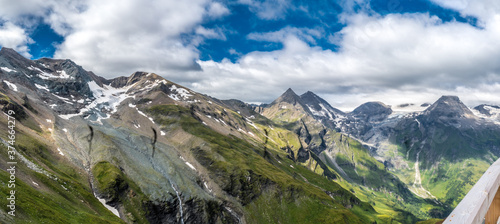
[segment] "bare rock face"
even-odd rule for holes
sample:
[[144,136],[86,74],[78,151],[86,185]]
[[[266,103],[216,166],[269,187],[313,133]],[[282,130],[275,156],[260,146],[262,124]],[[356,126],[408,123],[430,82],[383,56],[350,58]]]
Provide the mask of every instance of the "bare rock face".
[[392,113],[392,109],[388,106],[380,102],[368,102],[361,105],[351,112],[350,115],[364,121],[372,122],[375,121],[380,121],[385,119]]
[[302,102],[299,96],[290,88],[288,89],[287,89],[285,93],[284,93],[276,100],[272,103],[286,102],[289,103],[293,105],[300,104],[302,104]]
[[53,109],[59,113],[64,114],[75,113],[85,106],[85,101],[89,101],[95,97],[88,84],[90,82],[95,82],[97,86],[102,86],[102,79],[92,73],[85,70],[70,60],[59,60],[44,58],[33,61],[27,59],[11,49],[3,48],[0,52],[0,67],[4,67],[0,72],[4,74],[3,79],[16,83],[21,85],[27,95],[36,95],[41,97],[37,103],[41,103],[49,105],[56,105]]
[[305,105],[306,104],[313,115],[324,123],[328,127],[338,130],[340,126],[339,123],[346,115],[343,111],[333,107],[326,101],[314,93],[309,91],[300,96]]
[[473,117],[474,115],[470,109],[461,102],[457,96],[443,96],[437,100],[437,101],[424,111],[424,114],[429,116],[431,119],[448,118],[452,119],[461,118]]
[[[22,222],[38,221],[39,217],[57,217],[61,223],[91,218],[99,223],[111,222],[120,224],[120,219],[128,223],[251,223],[274,222],[268,218],[283,215],[299,223],[307,222],[301,214],[295,214],[291,209],[299,208],[305,213],[315,212],[317,217],[307,217],[307,221],[318,223],[324,220],[331,220],[340,214],[354,221],[348,223],[362,223],[357,214],[352,213],[349,208],[362,205],[364,210],[375,211],[368,203],[364,204],[351,193],[336,183],[317,176],[323,183],[321,188],[299,178],[318,174],[310,170],[294,168],[297,160],[305,159],[325,169],[326,176],[337,177],[311,153],[325,150],[326,129],[312,117],[302,99],[290,89],[277,101],[276,114],[282,106],[290,109],[289,117],[294,124],[289,130],[256,112],[254,106],[235,100],[222,101],[196,92],[167,80],[153,73],[136,72],[128,77],[120,77],[108,80],[82,68],[70,60],[40,59],[30,61],[9,48],[0,51],[0,110],[14,110],[19,123],[19,143],[27,164],[19,181],[26,182],[22,187],[34,193],[25,196],[36,204],[29,209],[43,207],[73,209],[69,212],[44,208],[47,214],[20,211]],[[282,148],[294,149],[297,156],[288,157]],[[0,144],[7,144],[5,140],[6,132],[1,133]],[[332,192],[333,196],[328,197],[324,191]],[[5,119],[0,119],[2,124],[7,126]],[[285,207],[273,206],[287,203]],[[39,201],[39,197],[51,198]],[[312,198],[304,205],[303,200]],[[1,218],[0,222],[10,222]]]
[[299,95],[298,95],[290,88],[289,88],[279,97],[269,105],[267,105],[268,108],[275,107],[277,106],[281,108],[285,108],[287,104],[288,104],[299,110],[308,114],[312,114],[304,102]]

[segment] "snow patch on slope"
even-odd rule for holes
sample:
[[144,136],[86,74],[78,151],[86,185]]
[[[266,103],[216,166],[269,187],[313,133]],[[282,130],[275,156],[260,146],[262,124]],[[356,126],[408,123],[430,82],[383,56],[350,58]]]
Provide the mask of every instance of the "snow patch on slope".
[[106,204],[106,200],[102,198],[101,198],[94,194],[94,195],[99,201],[100,202],[105,206],[103,207],[105,207],[115,215],[118,217],[120,217],[118,210],[115,208]]
[[490,106],[485,105],[484,108],[485,109],[489,111],[487,112],[491,115],[490,116],[486,115],[475,109],[471,109],[471,110],[474,114],[476,116],[492,122],[496,124],[500,125],[500,108],[498,108]]
[[12,83],[5,80],[3,82],[7,84],[9,88],[16,92],[18,91],[18,89],[16,85]]
[[45,72],[40,70],[41,69],[36,69],[40,71],[41,72],[37,75],[42,79],[46,80],[53,79],[69,79],[74,78],[68,75],[63,71],[58,71],[59,75],[57,76],[50,73]]
[[[115,88],[111,86],[105,85],[101,87],[94,81],[92,81],[87,84],[92,92],[95,99],[78,113],[76,114],[58,115],[64,119],[69,119],[76,116],[80,116],[87,112],[92,111],[95,116],[95,122],[100,123],[102,119],[108,119],[111,115],[117,111],[117,107],[126,99],[135,97],[125,93],[131,87],[129,86],[121,88]],[[103,110],[108,112],[102,113]]]
[[16,72],[16,70],[8,68],[9,67],[0,67],[0,69],[4,71],[9,73],[12,72]]
[[135,109],[139,112],[138,113],[147,118],[154,124],[155,123],[153,119],[154,118],[152,118],[148,116],[143,112],[141,111],[137,108]]
[[57,149],[60,155],[64,156],[64,153],[60,150],[62,149],[58,148]]
[[185,164],[188,165],[191,169],[196,170],[196,169],[193,165],[186,161]]
[[147,118],[154,124],[155,124],[154,120],[152,120],[154,119],[148,116],[143,112],[138,109],[137,106],[130,103],[127,105],[131,108],[135,108],[139,114]]
[[193,95],[191,95],[189,91],[183,88],[177,87],[176,85],[172,85],[170,88],[171,94],[169,94],[169,97],[176,101],[186,100]]
[[49,92],[50,92],[50,91],[47,86],[43,86],[35,83],[35,85],[34,83],[35,87],[37,87],[39,89],[45,90]]
[[71,76],[67,74],[64,70],[60,71],[57,71],[58,74],[59,72],[59,78],[66,79],[72,78],[71,77]]

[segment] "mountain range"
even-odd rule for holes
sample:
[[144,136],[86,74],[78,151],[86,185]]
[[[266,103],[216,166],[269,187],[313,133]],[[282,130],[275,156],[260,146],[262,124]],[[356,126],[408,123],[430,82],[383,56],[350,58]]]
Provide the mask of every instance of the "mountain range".
[[434,103],[418,106],[419,111],[401,111],[406,105],[392,107],[380,102],[366,102],[350,112],[338,110],[311,91],[298,95],[290,88],[270,104],[254,105],[237,100],[221,100],[196,92],[153,73],[136,72],[129,76],[106,79],[86,70],[70,60],[47,59],[30,60],[7,48],[0,50],[0,108],[4,113],[1,119],[0,139],[2,143],[0,181],[1,196],[6,199],[10,194],[8,166],[9,158],[9,114],[14,113],[16,176],[16,216],[12,216],[4,205],[0,211],[0,221],[7,223],[258,223],[431,223],[447,216],[485,171],[500,155],[500,107],[493,105],[480,105],[472,109],[463,104],[457,96],[443,96]]

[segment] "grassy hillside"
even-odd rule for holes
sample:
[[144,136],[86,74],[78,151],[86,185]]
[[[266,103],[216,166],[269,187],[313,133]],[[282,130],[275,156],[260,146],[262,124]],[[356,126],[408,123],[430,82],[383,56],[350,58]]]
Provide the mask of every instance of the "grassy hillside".
[[286,129],[299,137],[299,145],[305,153],[295,158],[305,167],[321,175],[334,177],[332,182],[341,184],[344,188],[348,189],[360,199],[371,204],[380,215],[378,217],[387,222],[414,223],[419,220],[432,218],[431,211],[439,206],[434,202],[422,199],[413,194],[399,178],[386,169],[382,163],[374,159],[367,150],[357,141],[345,135],[326,127],[316,119],[306,113],[304,108],[301,108],[299,104],[293,105],[282,102],[279,106],[275,105],[265,108],[263,113],[279,127]]
[[415,163],[417,153],[420,153],[419,157],[420,171],[422,182],[422,186],[430,192],[444,205],[442,209],[437,209],[432,211],[436,216],[441,217],[445,216],[456,206],[472,187],[486,170],[498,157],[498,153],[500,141],[499,132],[491,127],[473,128],[465,126],[459,128],[450,124],[441,121],[430,124],[423,123],[428,129],[420,130],[415,122],[412,121],[408,122],[402,122],[398,128],[397,134],[393,141],[399,145],[399,149],[402,154],[408,155],[408,160],[410,160],[410,169],[401,170],[398,173],[406,183],[414,182],[414,178],[403,178],[403,176],[410,177],[414,176],[413,164]]
[[[7,223],[33,223],[34,220],[38,223],[86,223],[90,222],[101,223],[124,223],[121,219],[114,215],[101,204],[94,196],[88,184],[88,180],[85,172],[73,166],[69,162],[58,157],[50,150],[48,146],[27,134],[19,131],[16,135],[17,160],[16,171],[16,218],[5,215],[7,207],[1,206],[1,214],[0,219]],[[7,145],[0,144],[2,148],[1,152],[0,191],[0,196],[6,199],[10,189],[7,184],[10,175],[6,172]],[[7,134],[3,131],[7,129],[0,129],[0,137],[5,141]],[[25,157],[27,162],[22,162],[21,157]],[[7,125],[2,120],[1,125]],[[29,162],[30,166],[26,166]]]
[[284,223],[370,223],[374,221],[375,212],[371,206],[362,202],[351,193],[328,179],[312,172],[289,159],[285,158],[286,154],[280,149],[266,148],[262,145],[251,144],[239,138],[219,134],[199,122],[196,118],[195,113],[187,108],[171,105],[153,106],[148,112],[158,121],[166,127],[178,123],[185,131],[206,141],[209,147],[191,149],[194,155],[198,161],[210,171],[210,176],[230,195],[236,198],[244,207],[247,219],[251,223],[274,223],[278,221]]
[[331,138],[335,147],[322,153],[319,157],[330,167],[338,172],[343,173],[344,181],[340,182],[345,187],[354,191],[356,196],[362,200],[370,203],[382,217],[403,223],[413,223],[420,219],[427,219],[431,217],[431,210],[440,206],[434,202],[422,199],[413,194],[399,178],[388,170],[382,163],[374,159],[364,147],[358,142],[340,133],[333,133]]

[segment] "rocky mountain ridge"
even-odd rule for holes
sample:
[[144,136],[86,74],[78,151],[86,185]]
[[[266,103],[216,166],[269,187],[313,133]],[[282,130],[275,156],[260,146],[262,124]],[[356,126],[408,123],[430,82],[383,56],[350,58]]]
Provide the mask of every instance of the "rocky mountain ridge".
[[[361,200],[332,180],[336,175],[330,171],[316,173],[290,159],[284,148],[299,148],[299,139],[296,134],[243,106],[236,101],[222,101],[195,92],[152,73],[137,72],[128,77],[121,77],[109,80],[96,76],[67,60],[42,59],[34,61],[24,59],[5,48],[0,55],[0,90],[2,98],[0,105],[3,111],[15,109],[19,122],[16,127],[18,142],[16,146],[19,158],[24,158],[19,164],[19,186],[23,192],[33,192],[19,202],[19,222],[40,222],[63,223],[73,222],[148,223],[302,223],[306,220],[316,222],[323,220],[333,223],[361,223],[372,222],[379,219],[371,205]],[[15,222],[15,218],[8,216],[5,210],[0,210],[0,219],[4,222]],[[3,165],[0,180],[4,183],[8,177]],[[1,130],[0,138],[7,143],[8,133]],[[4,195],[9,190],[4,184],[0,191]],[[7,122],[4,116],[0,121],[6,126]],[[7,164],[3,155],[2,164]]]
[[[500,142],[500,129],[497,118],[497,107],[484,105],[471,109],[466,106],[455,96],[442,96],[435,103],[419,107],[426,109],[413,112],[400,110],[394,111],[388,106],[380,102],[368,102],[348,113],[340,111],[321,101],[312,92],[307,92],[302,96],[310,96],[294,101],[296,105],[307,105],[309,111],[296,108],[299,112],[290,112],[288,107],[284,107],[280,110],[272,107],[275,103],[267,105],[267,110],[273,110],[273,115],[266,114],[266,108],[257,110],[263,115],[275,120],[291,124],[294,116],[305,127],[293,126],[288,126],[305,140],[303,145],[305,153],[309,150],[322,158],[322,162],[331,162],[331,168],[344,178],[354,183],[358,172],[354,168],[354,174],[350,174],[342,164],[346,164],[345,155],[350,157],[348,163],[355,167],[358,162],[347,153],[335,153],[329,147],[333,143],[324,140],[325,132],[307,133],[299,133],[303,130],[317,129],[322,130],[321,126],[328,127],[360,142],[369,152],[370,156],[383,163],[385,167],[401,179],[412,192],[420,197],[434,200],[443,205],[441,209],[430,211],[440,217],[444,217],[470,188],[474,182],[500,154],[497,146]],[[315,141],[324,147],[318,147],[308,144],[313,138],[322,139]],[[465,163],[469,163],[467,171],[458,169]],[[458,171],[452,174],[448,172],[444,175],[446,168]],[[304,122],[307,118],[304,114],[314,118],[314,121]],[[450,191],[445,190],[454,187],[458,190]],[[366,181],[361,184],[367,186]],[[301,161],[307,161],[307,157]]]
[[[14,109],[19,116],[19,154],[31,162],[23,163],[21,180],[26,191],[38,192],[45,197],[55,198],[52,202],[72,206],[70,211],[82,211],[78,215],[56,210],[56,223],[66,223],[70,220],[94,218],[97,222],[158,223],[302,223],[306,220],[320,222],[345,223],[384,223],[393,222],[410,223],[433,217],[444,217],[482,170],[499,155],[496,139],[500,139],[496,117],[496,107],[483,105],[470,110],[456,97],[444,96],[423,111],[402,113],[380,102],[368,102],[348,113],[338,110],[310,91],[299,96],[290,88],[270,104],[258,106],[235,100],[221,100],[195,92],[153,73],[136,72],[127,77],[105,79],[85,70],[70,60],[41,59],[32,61],[24,58],[11,49],[0,50],[0,105],[3,111]],[[116,210],[117,217],[107,211],[97,199]],[[25,221],[38,217],[36,213],[21,213]],[[443,186],[461,186],[453,191],[439,190]],[[464,171],[450,175],[445,169],[457,170],[461,166]],[[0,220],[13,221],[1,210]],[[0,132],[0,139],[7,140],[7,132]],[[34,206],[25,202],[19,206]]]

